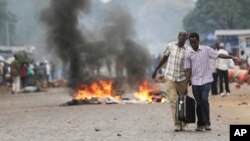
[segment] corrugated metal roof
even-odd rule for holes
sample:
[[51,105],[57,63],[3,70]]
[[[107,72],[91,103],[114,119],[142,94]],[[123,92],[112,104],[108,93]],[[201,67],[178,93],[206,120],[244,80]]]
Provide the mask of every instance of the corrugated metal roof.
[[226,35],[230,36],[231,35],[250,35],[250,29],[239,29],[237,30],[215,30],[215,36],[219,36]]

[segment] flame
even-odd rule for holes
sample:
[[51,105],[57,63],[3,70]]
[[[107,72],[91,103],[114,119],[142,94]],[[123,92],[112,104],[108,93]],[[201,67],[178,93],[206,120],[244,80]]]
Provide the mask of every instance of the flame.
[[152,102],[152,98],[149,94],[150,91],[158,90],[160,88],[154,87],[150,87],[148,86],[148,82],[145,80],[139,87],[139,91],[132,94],[135,96],[135,97],[141,101],[148,101],[150,103]]
[[[112,87],[113,81],[108,81],[100,80],[90,84],[86,84],[79,87],[76,91],[75,96],[74,94],[74,99],[79,100],[89,99],[96,98],[105,98],[112,97],[112,91],[113,93]],[[154,98],[157,98],[157,96],[154,96],[150,95],[151,90],[152,91],[158,90],[160,89],[154,86],[149,87],[148,84],[149,83],[145,80],[139,87],[139,89],[138,91],[133,93],[133,96],[139,101],[146,101],[149,103],[150,103],[154,102]],[[115,96],[112,98],[115,98],[117,100],[121,100],[121,96]],[[165,99],[161,97],[160,99],[162,103],[163,101],[164,103]]]
[[88,85],[82,85],[77,91],[75,97],[74,95],[74,99],[83,99],[100,98],[104,98],[108,97],[112,95],[112,83],[113,83],[112,81],[108,81],[100,80],[101,81],[94,82]]

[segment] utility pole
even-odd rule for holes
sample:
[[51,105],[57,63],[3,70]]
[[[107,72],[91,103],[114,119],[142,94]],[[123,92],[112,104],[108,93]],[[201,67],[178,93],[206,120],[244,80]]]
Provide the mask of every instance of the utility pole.
[[7,25],[5,25],[6,29],[6,44],[9,48],[10,44],[10,33],[9,20],[10,19],[9,14],[9,10],[8,1],[6,0],[7,5],[6,8],[7,19],[5,24]]
[[10,35],[9,26],[9,22],[7,18],[6,25],[6,45],[9,46],[10,46]]

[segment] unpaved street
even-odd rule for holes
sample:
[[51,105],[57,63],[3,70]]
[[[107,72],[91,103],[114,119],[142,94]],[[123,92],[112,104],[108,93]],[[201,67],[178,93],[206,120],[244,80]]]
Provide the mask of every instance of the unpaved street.
[[212,131],[195,132],[195,124],[189,125],[189,129],[184,132],[173,132],[173,122],[170,113],[168,103],[160,104],[127,104],[105,105],[87,105],[63,107],[59,105],[71,100],[67,90],[63,88],[58,88],[54,89],[50,89],[46,92],[18,94],[12,95],[10,93],[4,94],[0,94],[0,141],[183,141],[209,141],[229,141],[229,124],[236,123],[239,118],[232,121],[232,119],[224,117],[222,111],[215,109],[219,105],[213,104],[216,100],[221,102],[220,97],[212,98],[211,118],[212,120]]

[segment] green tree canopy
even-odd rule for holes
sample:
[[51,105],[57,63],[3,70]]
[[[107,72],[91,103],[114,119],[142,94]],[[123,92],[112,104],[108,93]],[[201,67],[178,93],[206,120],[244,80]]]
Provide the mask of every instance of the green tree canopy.
[[249,0],[198,0],[194,9],[185,17],[183,21],[184,27],[188,32],[197,32],[201,34],[205,34],[209,32],[214,32],[214,30],[219,29],[245,29],[250,28],[250,12],[249,8],[250,2]]

